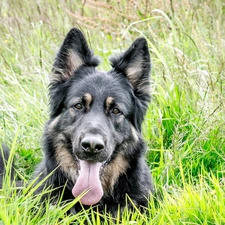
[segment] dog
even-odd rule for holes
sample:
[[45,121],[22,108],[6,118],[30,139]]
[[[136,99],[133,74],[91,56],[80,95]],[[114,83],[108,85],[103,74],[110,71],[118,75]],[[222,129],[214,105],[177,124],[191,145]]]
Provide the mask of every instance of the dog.
[[96,70],[100,60],[95,57],[82,32],[76,28],[72,28],[65,38],[54,61],[49,89],[50,103],[50,118],[45,125],[43,137],[43,149],[44,157],[34,173],[34,177],[38,177],[36,183],[42,182],[35,193],[42,193],[46,188],[51,188],[51,198],[56,199],[60,197],[64,201],[71,201],[80,196],[79,203],[74,205],[73,212],[77,212],[83,208],[98,205],[98,211],[107,212],[116,215],[119,206],[121,210],[127,206],[127,197],[132,200],[132,205],[139,207],[147,207],[149,198],[154,191],[152,177],[144,158],[146,146],[141,133],[141,127],[150,99],[150,74],[151,66],[149,49],[145,38],[137,38],[125,52],[116,57],[111,58],[111,70],[107,72]]

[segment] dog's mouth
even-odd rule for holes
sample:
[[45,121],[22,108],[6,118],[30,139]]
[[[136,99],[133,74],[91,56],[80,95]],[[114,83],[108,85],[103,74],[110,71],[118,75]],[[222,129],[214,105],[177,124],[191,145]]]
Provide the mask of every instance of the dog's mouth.
[[80,202],[84,205],[94,205],[98,203],[101,199],[103,195],[103,190],[100,179],[100,171],[101,169],[104,165],[104,163],[91,161],[81,160],[79,160],[80,168],[80,170],[79,175],[75,184],[72,190],[72,193],[74,197],[82,196],[80,200]]

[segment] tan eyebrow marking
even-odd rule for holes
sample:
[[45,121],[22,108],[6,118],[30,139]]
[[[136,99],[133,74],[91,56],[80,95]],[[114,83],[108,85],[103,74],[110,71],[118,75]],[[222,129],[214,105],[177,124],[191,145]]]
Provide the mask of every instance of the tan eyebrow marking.
[[92,101],[92,97],[89,93],[85,93],[87,94],[84,94],[85,106],[88,111],[90,109],[90,105]]
[[107,111],[111,108],[110,107],[114,102],[114,98],[112,97],[107,97],[106,102],[106,109]]

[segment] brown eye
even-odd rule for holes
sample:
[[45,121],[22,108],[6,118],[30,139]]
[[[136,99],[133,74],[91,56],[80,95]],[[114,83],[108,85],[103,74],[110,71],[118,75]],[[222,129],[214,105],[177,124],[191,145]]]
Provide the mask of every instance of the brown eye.
[[113,110],[112,108],[112,113],[115,114],[120,114],[121,112],[118,108],[114,108]]
[[78,103],[73,106],[75,109],[82,109],[83,107],[81,103]]

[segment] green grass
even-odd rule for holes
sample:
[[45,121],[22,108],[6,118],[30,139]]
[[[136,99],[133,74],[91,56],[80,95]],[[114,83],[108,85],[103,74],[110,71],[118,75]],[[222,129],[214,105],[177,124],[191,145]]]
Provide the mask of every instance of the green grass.
[[41,160],[41,137],[45,121],[48,119],[48,99],[47,88],[53,59],[66,33],[74,26],[80,26],[84,32],[88,36],[89,42],[96,54],[102,58],[101,69],[109,70],[108,59],[109,55],[115,54],[128,47],[136,37],[143,36],[147,38],[151,52],[152,63],[153,67],[151,76],[152,88],[152,100],[143,127],[143,133],[148,145],[147,160],[152,171],[157,192],[154,199],[149,202],[149,208],[146,213],[142,214],[137,210],[133,212],[126,211],[115,221],[107,215],[102,215],[89,211],[84,210],[76,215],[70,216],[65,216],[65,212],[74,202],[67,205],[55,205],[47,204],[46,213],[42,214],[41,209],[35,207],[41,196],[32,197],[25,188],[19,196],[6,178],[5,187],[0,192],[0,224],[68,224],[75,220],[74,224],[100,224],[100,216],[105,224],[225,224],[225,69],[225,4],[223,0],[189,1],[147,1],[143,0],[131,1],[93,1],[89,0],[82,3],[71,1],[62,1],[50,0],[46,1],[10,0],[1,0],[0,5],[0,143],[7,143],[15,160],[15,166],[18,173],[18,177],[26,182],[30,177],[35,166]]

